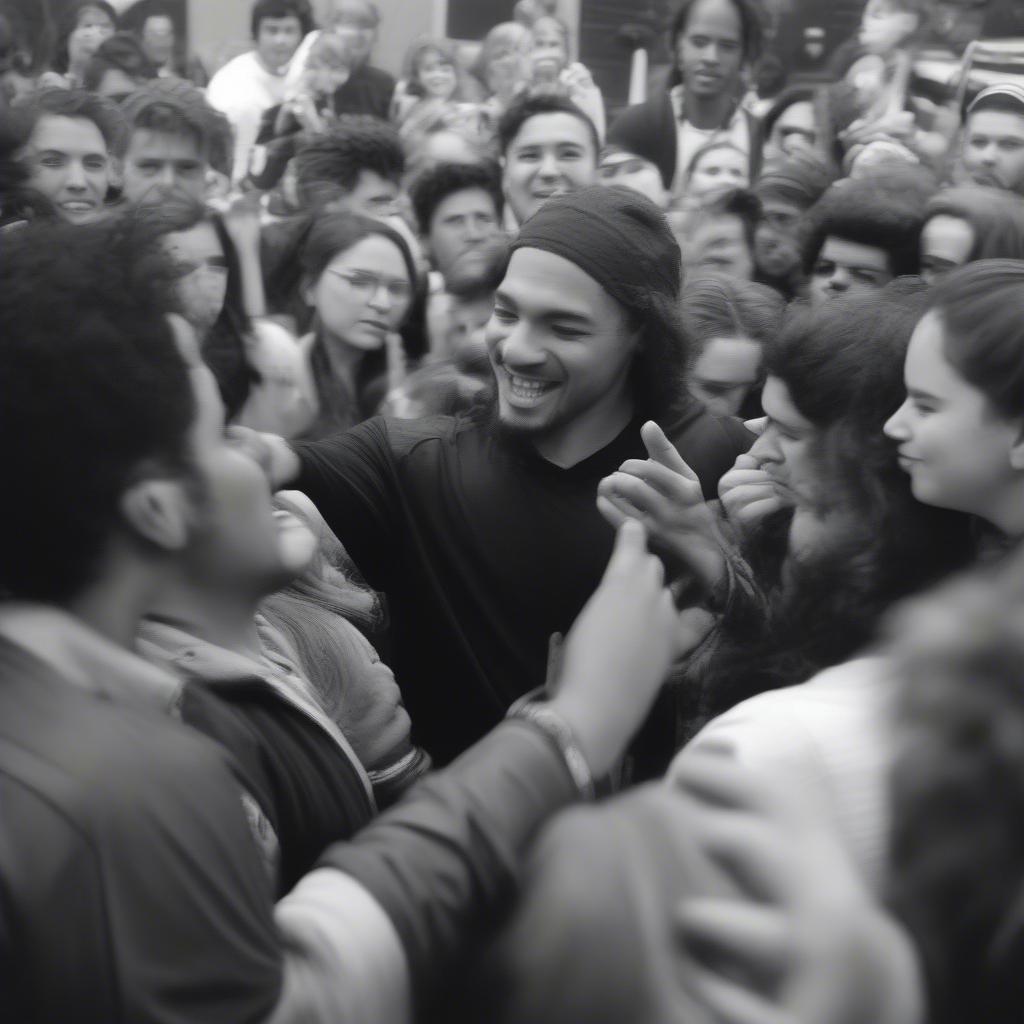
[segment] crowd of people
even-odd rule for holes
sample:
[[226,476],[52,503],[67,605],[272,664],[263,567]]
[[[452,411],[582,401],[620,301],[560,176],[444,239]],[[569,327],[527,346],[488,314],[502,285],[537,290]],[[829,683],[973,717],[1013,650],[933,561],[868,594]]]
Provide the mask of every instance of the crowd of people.
[[1024,298],[1024,79],[940,99],[918,95],[914,66],[931,0],[871,0],[830,81],[760,89],[766,22],[758,0],[680,0],[668,28],[674,65],[643,104],[608,109],[556,0],[524,0],[480,42],[417,39],[396,77],[373,63],[382,12],[372,0],[328,0],[318,23],[308,0],[254,0],[250,49],[211,74],[190,52],[174,8],[149,0],[119,15],[105,0],[78,0],[48,54],[33,52],[0,2],[0,445],[14,483],[0,519],[0,1016],[13,1021],[716,1022],[727,1024],[912,1024],[1017,1020],[1023,1004],[1024,768]]

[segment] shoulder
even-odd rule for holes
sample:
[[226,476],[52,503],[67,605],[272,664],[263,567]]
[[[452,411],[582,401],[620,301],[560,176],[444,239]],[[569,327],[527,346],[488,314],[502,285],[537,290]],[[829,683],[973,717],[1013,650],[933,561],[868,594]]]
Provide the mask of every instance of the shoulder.
[[388,417],[376,417],[379,429],[387,439],[390,448],[398,458],[411,454],[424,445],[434,444],[441,446],[451,445],[463,427],[462,422],[457,417],[439,415],[417,419],[404,419]]
[[668,93],[660,93],[643,102],[626,108],[616,117],[608,131],[609,141],[624,144],[628,142],[628,135],[636,130],[659,131],[666,116],[672,118],[671,103]]
[[371,65],[364,65],[362,72],[364,78],[378,88],[385,89],[392,91],[396,88],[396,79],[389,72]]

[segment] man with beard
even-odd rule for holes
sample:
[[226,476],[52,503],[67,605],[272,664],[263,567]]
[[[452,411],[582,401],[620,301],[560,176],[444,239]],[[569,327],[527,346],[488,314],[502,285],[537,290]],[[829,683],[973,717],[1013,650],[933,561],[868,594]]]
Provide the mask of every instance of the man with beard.
[[686,341],[678,322],[680,254],[665,218],[649,200],[630,191],[594,186],[549,200],[521,229],[486,332],[497,394],[488,411],[475,419],[371,420],[342,435],[293,447],[267,434],[250,437],[278,485],[290,482],[313,499],[371,585],[387,594],[392,614],[393,665],[421,745],[443,764],[490,728],[523,692],[525,680],[543,677],[550,636],[566,629],[592,589],[612,544],[612,530],[596,509],[597,484],[627,459],[647,456],[639,430],[646,420],[658,421],[712,497],[718,479],[752,440],[738,422],[712,415],[685,390]]

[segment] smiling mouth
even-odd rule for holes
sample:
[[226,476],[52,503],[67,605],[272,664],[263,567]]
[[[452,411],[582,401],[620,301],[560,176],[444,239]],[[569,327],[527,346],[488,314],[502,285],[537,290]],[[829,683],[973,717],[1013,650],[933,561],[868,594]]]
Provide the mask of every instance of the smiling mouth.
[[513,373],[506,369],[505,371],[511,395],[516,399],[522,402],[532,403],[538,401],[561,385],[557,382],[525,377]]

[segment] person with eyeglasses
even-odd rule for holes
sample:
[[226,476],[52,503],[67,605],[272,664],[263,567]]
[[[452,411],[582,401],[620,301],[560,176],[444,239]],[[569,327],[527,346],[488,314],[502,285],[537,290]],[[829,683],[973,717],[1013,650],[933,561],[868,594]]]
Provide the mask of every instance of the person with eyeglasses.
[[302,298],[313,310],[313,330],[299,341],[306,362],[307,390],[316,407],[315,420],[303,436],[310,440],[325,437],[360,423],[372,415],[384,395],[401,347],[394,337],[412,304],[416,275],[414,259],[404,238],[387,224],[359,214],[339,212],[315,220],[299,256],[302,269]]

